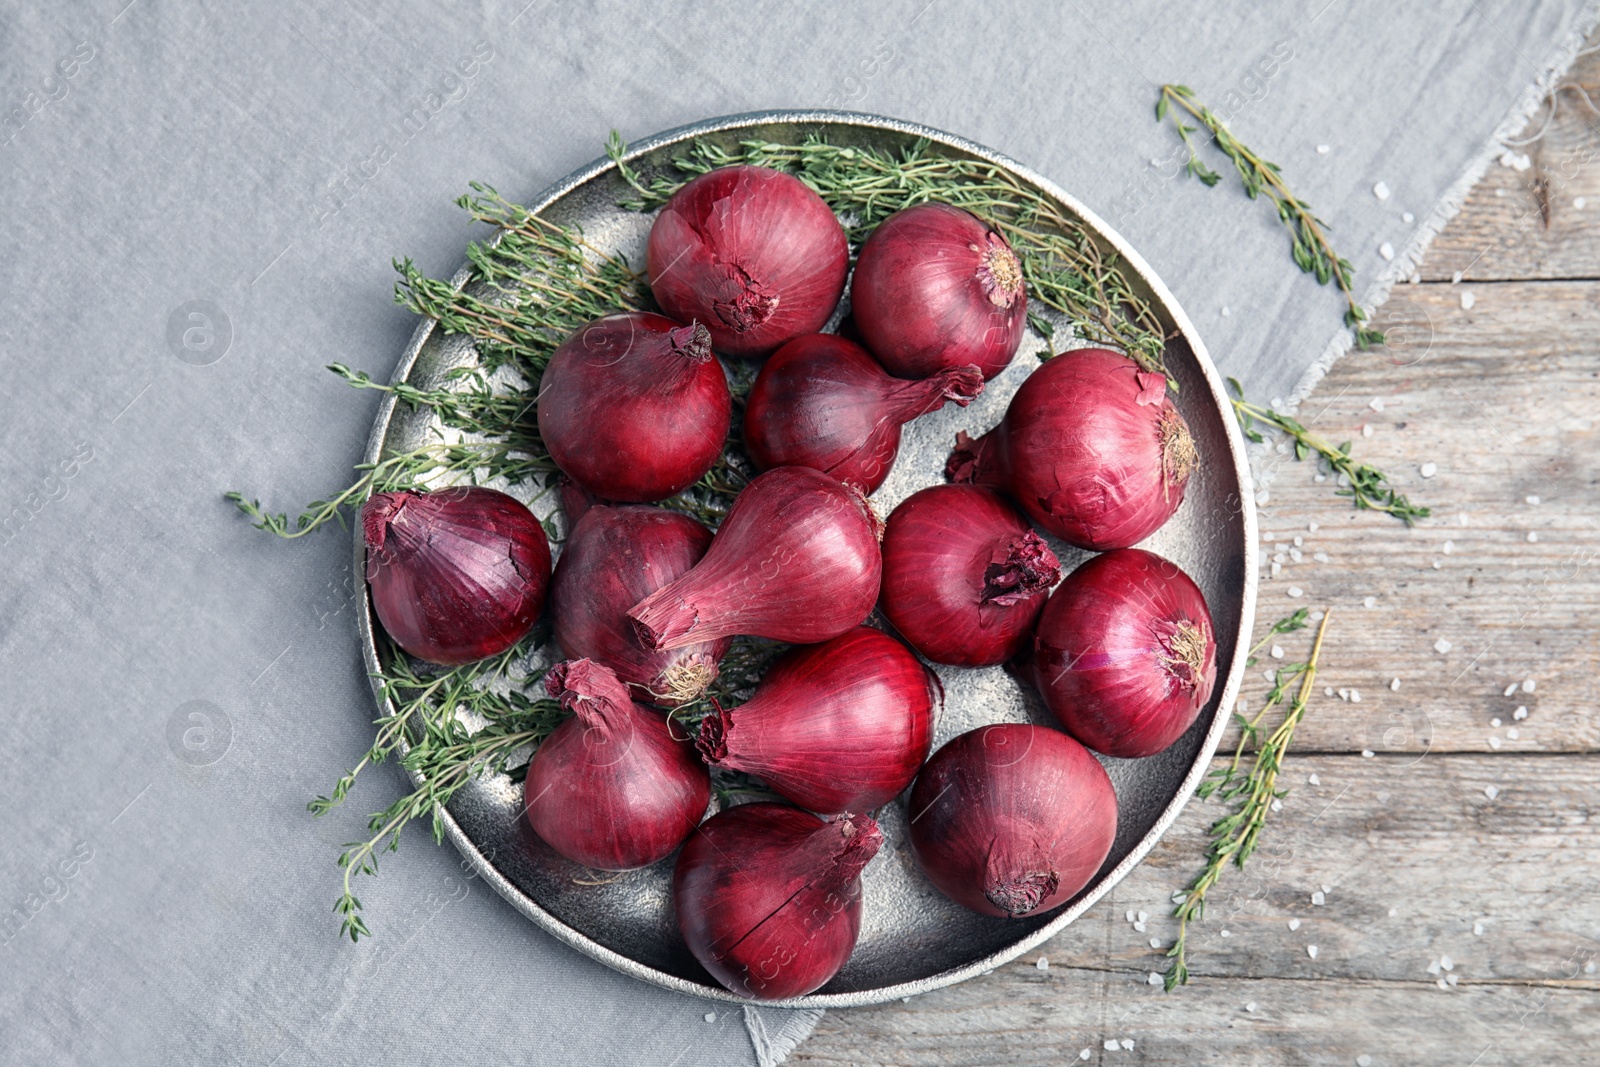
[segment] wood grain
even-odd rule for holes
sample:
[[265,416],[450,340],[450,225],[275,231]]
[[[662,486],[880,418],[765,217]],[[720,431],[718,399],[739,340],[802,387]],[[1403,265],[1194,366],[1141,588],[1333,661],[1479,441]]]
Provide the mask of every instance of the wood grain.
[[[1336,693],[1313,703],[1285,768],[1286,797],[1251,864],[1218,884],[1208,920],[1190,934],[1192,984],[1170,995],[1147,983],[1176,932],[1168,899],[1199,867],[1216,806],[1194,802],[1146,861],[1098,907],[1041,950],[991,975],[899,1005],[831,1013],[790,1061],[800,1065],[1257,1064],[1490,1065],[1588,1062],[1600,1041],[1600,923],[1593,878],[1600,865],[1600,734],[1591,679],[1600,660],[1600,439],[1600,118],[1570,91],[1524,171],[1495,164],[1430,251],[1418,284],[1400,286],[1377,318],[1393,343],[1339,362],[1300,411],[1316,432],[1355,449],[1435,515],[1415,528],[1350,508],[1308,464],[1265,457],[1264,568],[1283,550],[1280,572],[1262,583],[1260,627],[1300,605],[1335,612],[1320,679]],[[1600,103],[1600,54],[1568,75]],[[1304,657],[1308,633],[1280,640],[1286,661]],[[1245,686],[1246,701],[1260,701],[1268,654]],[[1126,921],[1127,911],[1149,913],[1142,932]],[[1448,954],[1454,970],[1428,970]]]

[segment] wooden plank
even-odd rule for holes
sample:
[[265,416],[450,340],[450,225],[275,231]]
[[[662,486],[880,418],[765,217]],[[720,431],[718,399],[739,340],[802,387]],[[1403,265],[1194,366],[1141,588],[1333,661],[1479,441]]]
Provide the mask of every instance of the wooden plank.
[[[1473,191],[1462,212],[1433,243],[1420,273],[1424,279],[1449,281],[1458,271],[1469,280],[1600,277],[1600,117],[1576,91],[1562,91],[1556,117],[1538,142],[1512,150],[1529,158],[1525,170],[1494,164]],[[1600,54],[1581,58],[1565,81],[1581,87],[1595,103],[1600,103]],[[1536,134],[1546,117],[1541,114],[1519,140]]]
[[[1600,437],[1600,282],[1523,283],[1470,286],[1476,298],[1470,310],[1461,308],[1462,287],[1428,284],[1400,287],[1382,318],[1409,343],[1370,353],[1353,353],[1338,363],[1300,412],[1313,431],[1336,443],[1353,439],[1357,456],[1383,469],[1414,501],[1434,506],[1435,515],[1412,529],[1374,512],[1357,512],[1314,477],[1315,467],[1286,457],[1268,463],[1268,501],[1260,510],[1264,552],[1284,554],[1279,575],[1263,581],[1257,617],[1261,628],[1299,605],[1335,608],[1321,679],[1328,687],[1359,691],[1361,703],[1321,700],[1300,727],[1298,746],[1323,751],[1492,751],[1593,751],[1600,746],[1600,722],[1593,717],[1589,673],[1600,658],[1600,631],[1592,616],[1600,597]],[[1264,691],[1265,658],[1246,686],[1247,699]],[[1304,657],[1308,636],[1280,642],[1289,658]],[[1534,691],[1504,692],[1531,677]],[[1420,473],[1429,462],[1438,468],[1430,479]]]
[[[1150,858],[1101,905],[1039,951],[988,976],[902,1004],[831,1014],[791,1061],[800,1064],[1002,1064],[1071,1062],[1087,1046],[1095,1063],[1230,1064],[1349,1063],[1366,1054],[1377,1064],[1555,1063],[1563,1050],[1600,1047],[1600,917],[1593,905],[1592,871],[1600,867],[1600,757],[1499,754],[1424,758],[1323,756],[1290,759],[1285,780],[1293,789],[1270,827],[1264,849],[1243,872],[1231,871],[1212,893],[1210,919],[1190,933],[1192,984],[1169,995],[1147,982],[1166,962],[1148,938],[1171,944],[1170,894],[1196,870],[1215,805],[1192,804]],[[1134,1050],[1104,1051],[1105,1039],[1133,1039]],[[1150,913],[1142,933],[1125,920],[1129,911]],[[1448,954],[1453,969],[1430,974],[1429,967]],[[1448,974],[1457,984],[1442,991],[1435,983]]]

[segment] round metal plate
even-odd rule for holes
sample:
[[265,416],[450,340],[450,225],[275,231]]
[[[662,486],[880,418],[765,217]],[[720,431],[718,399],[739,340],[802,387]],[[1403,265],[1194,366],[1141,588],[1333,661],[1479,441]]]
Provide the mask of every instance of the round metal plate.
[[[1244,448],[1221,382],[1191,322],[1143,260],[1104,222],[1046,179],[989,149],[911,122],[826,110],[735,115],[668,131],[632,146],[627,157],[636,167],[664,163],[694,138],[730,146],[749,137],[794,144],[814,132],[835,142],[893,150],[922,137],[952,156],[981,159],[1005,168],[1079,218],[1106,250],[1119,256],[1134,288],[1149,300],[1171,335],[1166,362],[1181,388],[1178,400],[1204,461],[1175,517],[1142,545],[1180,564],[1201,586],[1214,616],[1221,686],[1193,728],[1166,752],[1143,760],[1102,759],[1116,787],[1120,812],[1117,839],[1103,868],[1079,897],[1049,914],[1010,921],[978,916],[943,898],[916,872],[906,843],[904,797],[878,814],[888,842],[864,875],[864,915],[858,946],[844,969],[819,992],[783,1003],[797,1007],[837,1007],[885,1002],[949,985],[1003,964],[1062,930],[1099,899],[1146,855],[1190,797],[1221,737],[1238,688],[1254,609],[1257,573],[1249,560],[1257,536]],[[669,893],[671,860],[625,875],[600,875],[561,859],[531,835],[520,818],[521,783],[499,774],[465,787],[450,805],[445,832],[484,880],[545,931],[619,971],[667,988],[719,1000],[737,999],[714,982],[688,953],[676,931]],[[1017,386],[1035,366],[1042,339],[1030,333],[1014,363],[967,409],[950,407],[908,425],[895,471],[873,498],[881,516],[916,489],[942,480],[943,464],[959,428],[977,434],[997,424]],[[589,243],[640,264],[651,218],[615,206],[627,194],[613,164],[602,158],[529,200],[528,207],[556,222],[581,226]],[[1023,720],[1053,729],[1038,699],[998,668],[977,671],[939,668],[947,693],[935,745],[980,724]],[[394,379],[426,387],[474,355],[470,342],[424,321],[401,357]],[[409,447],[436,429],[430,414],[396,405],[390,396],[379,412],[364,460]],[[376,672],[381,664],[370,609],[358,615],[366,666]],[[1055,543],[1066,567],[1076,566],[1087,554]],[[465,286],[470,272],[463,266],[454,283]],[[355,553],[360,568],[364,554],[358,530]],[[542,518],[554,504],[535,504]]]

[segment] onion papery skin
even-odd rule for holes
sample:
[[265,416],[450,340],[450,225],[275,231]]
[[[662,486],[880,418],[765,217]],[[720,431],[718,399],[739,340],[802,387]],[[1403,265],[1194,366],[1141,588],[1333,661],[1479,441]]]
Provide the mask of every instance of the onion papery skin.
[[767,360],[753,384],[744,414],[744,443],[762,470],[790,464],[817,469],[867,494],[875,491],[889,474],[898,452],[902,425],[954,401],[964,407],[983,390],[983,378],[977,366],[948,369],[916,382],[891,377],[861,346],[835,335],[813,334],[790,340]]
[[1079,349],[1048,359],[1022,383],[999,426],[975,441],[961,433],[946,469],[949,480],[991,486],[1008,492],[1040,527],[1075,546],[1100,551],[1131,546],[1157,531],[1177,509],[1198,459],[1188,426],[1168,397],[1163,375],[1143,371],[1132,359],[1108,349]]
[[696,699],[718,677],[718,665],[733,640],[727,637],[658,653],[642,644],[627,612],[635,604],[688,571],[704,556],[713,533],[689,515],[656,507],[636,505],[611,506],[591,504],[572,529],[555,569],[550,591],[550,615],[556,641],[567,657],[592,659],[607,666],[634,689],[634,698],[669,708]]
[[583,326],[553,353],[540,379],[536,413],[540,436],[558,467],[578,485],[600,499],[624,502],[649,502],[664,499],[685,489],[708,471],[721,453],[731,421],[732,403],[725,371],[712,352],[708,330],[699,324],[684,326],[658,314],[627,311],[603,317]]
[[755,166],[732,166],[715,169],[690,181],[668,200],[653,223],[647,245],[647,271],[652,294],[663,309],[674,318],[706,324],[717,350],[731,356],[764,356],[794,337],[819,331],[831,316],[843,292],[849,261],[848,244],[842,227],[827,204],[797,178],[775,169]]
[[711,765],[752,773],[797,805],[821,814],[873,810],[889,802],[910,785],[930,751],[938,691],[930,672],[909,649],[889,635],[868,627],[858,627],[826,643],[788,651],[771,666],[749,701],[731,710],[716,709],[702,721],[697,747]]
[[1053,728],[1007,723],[985,726],[958,736],[935,753],[918,777],[910,797],[909,838],[918,867],[942,893],[973,911],[999,918],[1037,915],[1065,903],[1087,885],[1108,856],[1117,830],[1117,799],[1108,775],[1086,748]]
[[921,490],[902,502],[888,518],[882,548],[884,563],[880,605],[891,624],[921,654],[934,662],[963,667],[995,666],[1014,658],[1030,641],[1034,624],[1061,572],[1057,557],[1010,502],[993,490],[969,485],[938,485]]
[[890,373],[905,378],[924,378],[943,370],[976,364],[986,380],[1000,373],[1014,358],[1026,326],[1026,292],[1021,264],[1004,238],[968,211],[938,203],[926,203],[899,210],[878,226],[862,247],[851,285],[852,316],[870,351]]
[[639,868],[666,858],[691,833],[705,813],[710,799],[710,777],[685,739],[674,737],[666,716],[631,701],[627,687],[606,667],[582,658],[555,665],[546,675],[547,689],[574,715],[556,728],[536,749],[525,778],[524,812],[533,831],[563,857],[598,870],[619,871]]
[[855,945],[861,922],[861,872],[879,849],[884,839],[875,821],[863,814],[826,822],[799,809],[772,803],[754,803],[727,809],[703,823],[685,844],[674,869],[673,898],[679,929],[691,952],[719,983],[740,996],[771,1001],[800,996],[822,987],[843,967]]
[[1173,563],[1147,551],[1127,548],[1091,558],[1071,573],[1053,593],[1037,624],[1033,661],[1038,686],[1052,712],[1075,738],[1099,753],[1126,758],[1150,756],[1167,748],[1189,729],[1213,694],[1217,671],[1215,631],[1203,594],[1193,580]]
[[836,637],[864,621],[877,598],[881,573],[880,525],[862,494],[818,471],[793,466],[776,468],[755,477],[737,497],[703,558],[686,574],[642,600],[629,611],[644,644],[661,651],[735,635],[748,635],[801,644],[817,643]]
[[511,648],[532,629],[544,605],[551,572],[551,554],[544,529],[525,505],[509,495],[483,487],[456,487],[431,492],[405,491],[374,493],[364,505],[361,516],[366,552],[365,573],[377,618],[394,642],[408,654],[434,664],[453,666],[492,656]]

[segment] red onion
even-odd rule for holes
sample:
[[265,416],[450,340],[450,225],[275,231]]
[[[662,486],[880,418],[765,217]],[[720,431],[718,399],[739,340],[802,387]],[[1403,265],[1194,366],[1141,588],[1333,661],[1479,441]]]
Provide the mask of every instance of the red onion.
[[639,602],[629,612],[645,645],[662,651],[740,634],[806,644],[832,639],[864,621],[876,600],[881,572],[878,522],[862,495],[823,473],[800,467],[779,467],[755,477],[735,500],[702,560],[684,575]]
[[1164,376],[1143,371],[1129,357],[1104,349],[1079,349],[1052,358],[1035,370],[1016,392],[1000,425],[975,441],[960,433],[946,473],[952,481],[988,485],[1007,490],[1041,527],[1075,546],[1097,550],[1132,546],[1158,529],[1177,509],[1199,457],[1185,421],[1167,397]]
[[889,802],[911,783],[931,748],[936,689],[932,675],[902,643],[876,629],[860,626],[826,643],[790,651],[773,664],[748,702],[732,710],[716,709],[702,721],[697,747],[711,764],[753,774],[802,807],[821,813],[871,810]]
[[1095,556],[1073,571],[1051,596],[1039,620],[1034,648],[1034,669],[1047,705],[1072,735],[1097,752],[1124,758],[1148,756],[1166,749],[1189,729],[1210,697],[1216,680],[1216,649],[1213,624],[1202,593],[1189,576],[1168,560],[1144,550],[1126,549]]
[[991,916],[1022,917],[1055,908],[1077,894],[1100,869],[1115,839],[1118,802],[1108,775],[1091,754],[1077,742],[1054,729],[1009,723],[982,727],[958,736],[936,752],[918,777],[910,797],[909,837],[916,863],[942,893],[970,909]]
[[718,675],[718,665],[731,643],[731,637],[659,653],[641,643],[627,612],[636,603],[688,571],[702,558],[713,534],[689,515],[654,507],[592,505],[572,529],[554,573],[550,591],[551,616],[555,639],[567,656],[597,660],[635,689],[635,698],[670,707],[698,698]]
[[671,317],[705,323],[718,351],[735,356],[763,356],[795,336],[819,331],[830,317],[842,294],[850,256],[844,231],[826,203],[798,179],[781,171],[755,166],[733,166],[715,169],[692,180],[672,196],[653,223],[646,250],[649,284],[656,301]]
[[902,424],[940,408],[950,399],[964,407],[982,391],[983,379],[976,366],[943,370],[924,380],[909,382],[889,376],[861,346],[834,335],[816,334],[790,340],[767,360],[752,386],[744,417],[744,443],[761,469],[793,464],[819,470],[868,494],[876,490],[887,476],[898,453]]
[[866,814],[826,822],[798,809],[771,803],[754,803],[728,809],[706,821],[685,844],[674,871],[673,897],[679,928],[691,952],[721,985],[742,996],[770,1000],[801,996],[823,986],[844,965],[855,945],[861,921],[860,873],[880,848],[884,835]]
[[991,490],[966,485],[938,485],[921,490],[901,503],[889,517],[882,546],[884,566],[880,604],[886,617],[914,648],[934,662],[966,667],[992,666],[1007,661],[1024,648],[1050,588],[1060,578],[1059,560],[1010,503]]
[[724,370],[712,353],[709,332],[701,325],[682,326],[662,316],[642,311],[607,315],[581,328],[552,355],[540,381],[536,415],[540,434],[554,461],[575,483],[602,499],[631,502],[657,501],[680,492],[701,477],[719,457],[731,420],[731,399]]
[[977,364],[986,380],[994,377],[1012,361],[1026,325],[1026,292],[1021,264],[1004,237],[969,212],[941,203],[924,203],[897,211],[876,228],[861,250],[851,286],[852,314],[868,348],[893,375],[918,379],[946,369]]
[[531,630],[543,606],[551,571],[550,549],[543,527],[523,504],[502,492],[480,487],[457,487],[432,492],[410,491],[374,493],[361,510],[366,552],[366,577],[377,617],[393,641],[412,656],[438,665],[458,665],[497,654],[513,646]]
[[545,677],[547,690],[573,713],[540,744],[527,768],[524,809],[532,829],[561,856],[596,869],[614,871],[635,869],[664,859],[688,836],[705,813],[710,799],[709,776],[686,741],[673,737],[666,717],[631,701],[627,689],[610,669],[583,658],[554,665]]

